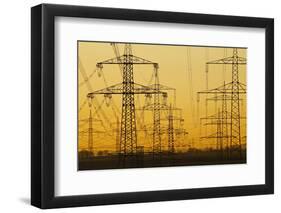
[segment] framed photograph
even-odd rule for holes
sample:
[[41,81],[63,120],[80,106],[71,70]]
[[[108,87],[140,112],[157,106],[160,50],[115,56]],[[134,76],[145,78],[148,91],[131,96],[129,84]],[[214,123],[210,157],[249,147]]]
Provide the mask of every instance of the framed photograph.
[[42,4],[31,8],[31,84],[32,91],[31,190],[31,204],[40,208],[53,208],[160,201],[268,194],[274,193],[274,20],[269,18],[245,17],[139,10],[119,9],[95,7]]

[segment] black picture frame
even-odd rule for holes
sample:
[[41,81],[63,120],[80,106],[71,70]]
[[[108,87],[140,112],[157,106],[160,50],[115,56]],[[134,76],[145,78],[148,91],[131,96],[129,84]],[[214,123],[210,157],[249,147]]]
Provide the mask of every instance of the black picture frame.
[[[42,4],[31,8],[31,124],[31,204],[42,209],[52,208],[84,206],[114,204],[147,202],[220,197],[270,194],[274,193],[274,20],[269,18],[264,18],[233,16],[216,15],[170,12],[141,10],[119,9],[96,7],[74,6],[46,4]],[[154,191],[119,193],[105,194],[64,196],[56,197],[54,194],[55,185],[54,178],[55,178],[54,161],[55,108],[54,61],[55,57],[54,50],[54,21],[57,16],[70,17],[93,18],[120,20],[126,20],[152,22],[173,23],[191,24],[261,28],[265,29],[266,35],[265,61],[266,109],[266,120],[265,153],[265,184],[257,185],[232,186],[192,189],[185,189]]]

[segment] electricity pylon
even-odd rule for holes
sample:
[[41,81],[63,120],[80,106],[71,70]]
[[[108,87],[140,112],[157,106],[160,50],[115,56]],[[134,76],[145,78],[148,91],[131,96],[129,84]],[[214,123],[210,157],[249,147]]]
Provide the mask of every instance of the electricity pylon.
[[[160,100],[159,93],[155,93],[154,95],[154,99],[153,116],[153,156],[154,158],[155,154],[161,154],[161,137],[160,130],[161,132],[160,119]],[[156,70],[154,74],[155,74],[155,83],[153,88],[157,91],[160,91],[159,82],[158,70]]]
[[242,151],[241,130],[241,126],[240,119],[241,121],[240,106],[240,94],[246,94],[246,85],[239,81],[239,65],[246,65],[246,59],[238,56],[237,48],[233,48],[233,56],[213,61],[206,63],[206,68],[208,71],[208,66],[216,64],[220,65],[232,65],[232,81],[229,83],[214,89],[206,90],[197,93],[200,94],[213,94],[216,96],[222,94],[225,99],[227,94],[230,94],[231,108],[230,117],[231,121],[230,134],[230,147],[238,147],[239,151],[240,158],[242,158]]
[[[230,119],[225,119],[225,121],[224,122],[223,115],[224,113],[219,109],[218,108],[218,112],[212,115],[206,117],[200,118],[200,124],[202,124],[202,121],[207,121],[203,124],[207,126],[211,125],[214,126],[215,126],[216,131],[208,135],[202,136],[201,135],[200,139],[215,139],[216,141],[216,150],[220,151],[221,155],[221,157],[223,156],[224,148],[227,147],[228,149],[228,140],[230,137],[228,134],[227,130],[225,130],[224,131],[224,127],[227,129],[231,124],[229,120]],[[225,113],[228,114],[230,113]]]
[[175,152],[174,143],[174,127],[173,122],[174,124],[173,110],[171,105],[170,105],[168,113],[168,153],[173,154]]
[[[187,134],[185,130],[186,129],[180,129],[174,128],[174,124],[173,124],[175,120],[178,120],[182,122],[184,121],[181,114],[182,109],[180,108],[170,106],[164,103],[163,105],[163,103],[159,105],[159,111],[167,111],[168,113],[168,115],[164,120],[168,121],[168,128],[164,130],[166,131],[168,135],[168,152],[170,153],[174,152],[174,143],[175,139],[174,138],[174,134],[175,130],[179,130],[179,132],[183,134]],[[150,103],[149,103],[137,110],[148,111],[153,111],[154,109],[154,104]],[[166,90],[173,90],[173,88],[168,87],[161,85],[161,90],[159,91]],[[180,116],[179,117],[175,116],[174,115],[173,111],[178,111],[180,112]],[[162,133],[161,128],[160,130],[160,136]],[[170,129],[169,127],[170,125]]]
[[90,107],[89,121],[88,134],[88,150],[92,152],[93,150],[93,124],[92,111]]
[[[153,113],[153,135],[152,133],[153,138],[152,151],[153,157],[154,159],[157,155],[161,158],[162,149],[161,128],[161,121],[160,123],[161,117],[161,111],[163,110],[167,110],[167,106],[165,104],[161,103],[160,102],[160,93],[156,93],[153,95],[154,99],[153,103],[150,103],[149,96],[145,98],[147,98],[146,104],[141,108],[139,110],[145,111],[145,110],[154,112]],[[155,72],[155,84],[149,85],[149,87],[153,88],[157,91],[175,91],[175,89],[161,84],[159,84],[159,79],[158,72]],[[163,93],[163,100],[166,100],[167,96],[167,93]]]
[[116,129],[116,153],[118,153],[119,155],[120,151],[120,133],[119,128],[120,130],[120,124],[119,119],[117,116]]
[[135,105],[134,94],[154,94],[159,93],[163,94],[165,93],[150,87],[135,83],[134,80],[134,73],[133,71],[134,65],[151,65],[154,67],[154,71],[158,69],[158,64],[142,58],[132,55],[132,49],[131,44],[125,44],[124,53],[122,56],[106,60],[102,62],[97,63],[97,68],[102,69],[104,65],[122,64],[122,83],[107,87],[103,89],[89,93],[88,94],[88,98],[94,98],[95,95],[101,94],[106,95],[111,94],[117,94],[122,95],[122,111],[121,120],[120,143],[120,156],[123,156],[125,161],[126,156],[136,156],[137,148],[137,137],[136,124]]

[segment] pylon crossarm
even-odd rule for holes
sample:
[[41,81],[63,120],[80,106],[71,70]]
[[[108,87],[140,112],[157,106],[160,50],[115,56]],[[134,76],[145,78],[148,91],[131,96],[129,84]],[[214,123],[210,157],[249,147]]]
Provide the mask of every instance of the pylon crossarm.
[[153,88],[155,87],[146,86],[136,83],[134,83],[134,94],[163,94],[167,95],[167,93],[160,90]]
[[211,61],[206,63],[207,65],[216,64],[233,64],[234,62],[234,61],[240,65],[246,65],[247,63],[247,62],[246,58],[240,57],[237,58],[237,62],[235,61],[236,59],[235,60],[233,56],[231,57],[229,57],[217,60]]
[[[231,82],[229,83],[216,88],[208,90],[201,91],[196,94],[200,94],[198,95],[202,94],[231,94],[233,93],[232,88],[233,82]],[[242,83],[238,82],[239,89],[236,93],[242,94],[246,94],[246,85]]]
[[[224,138],[229,138],[232,136],[203,136],[199,138],[202,139],[211,139]],[[216,132],[215,134],[217,134]]]
[[[166,104],[161,104],[161,106],[160,106],[162,110],[168,110],[169,108],[170,107]],[[180,108],[175,107],[171,107],[171,110],[174,111],[182,111],[182,109]]]
[[[154,108],[154,104],[147,104],[142,107],[142,108],[136,110],[153,110]],[[162,110],[170,110],[170,107],[168,105],[164,104],[159,104],[159,109]],[[180,108],[175,108],[175,107],[171,109],[174,111],[182,111],[182,109]]]
[[[205,123],[204,126],[216,125],[221,124],[221,120],[220,122],[218,121],[210,121],[212,122]],[[223,123],[226,125],[231,125],[231,123]]]
[[[123,56],[113,58],[97,63],[97,67],[100,68],[101,68],[103,64],[124,64],[128,63],[128,61],[125,55],[121,55]],[[137,64],[141,65],[142,64],[150,64],[154,66],[156,68],[158,68],[158,63],[153,62],[142,58],[137,56],[131,55],[130,58],[130,63],[134,64],[138,65]]]
[[200,118],[200,120],[201,120],[216,119],[217,119],[217,120],[221,118],[222,112],[219,112],[212,115],[208,115],[210,116]]
[[[209,98],[206,98],[207,101],[218,101],[231,100],[231,96],[229,95],[219,95],[217,96],[217,95]],[[240,98],[239,100],[241,101],[244,100]]]
[[149,86],[149,87],[154,88],[159,88],[159,90],[175,90],[175,88],[170,87],[160,84],[155,85],[157,84],[152,84],[150,85]]
[[[221,113],[217,113],[209,116],[207,117],[203,117],[199,119],[201,120],[206,120],[217,119],[217,120],[221,118],[222,118],[222,112],[219,112]],[[226,112],[226,114],[228,118],[226,119],[230,119],[231,115],[231,113],[230,112]],[[240,116],[240,119],[246,119],[246,117],[244,116]]]
[[[88,93],[87,97],[90,98],[94,98],[95,95],[106,94],[124,94],[123,88],[123,84],[121,83],[114,85],[89,93]],[[166,92],[160,91],[150,87],[135,83],[133,83],[134,91],[133,89],[132,94],[166,94]]]
[[224,138],[228,138],[232,137],[228,135],[222,136],[218,136],[217,134],[219,133],[215,132],[209,135],[203,136],[201,136],[200,139],[211,139]]

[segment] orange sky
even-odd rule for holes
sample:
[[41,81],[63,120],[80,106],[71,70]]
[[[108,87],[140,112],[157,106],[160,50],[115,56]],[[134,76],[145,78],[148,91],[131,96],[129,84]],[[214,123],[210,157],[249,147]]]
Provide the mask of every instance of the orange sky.
[[[151,61],[159,63],[159,83],[176,89],[176,97],[173,92],[169,92],[167,102],[172,104],[182,109],[182,116],[184,120],[183,126],[188,134],[184,136],[176,134],[176,141],[175,145],[177,151],[185,150],[191,146],[198,148],[205,148],[215,145],[215,140],[200,140],[200,136],[214,133],[216,126],[208,126],[207,131],[203,125],[200,132],[200,117],[205,117],[206,113],[205,104],[204,100],[205,96],[201,96],[200,102],[197,102],[197,92],[201,91],[206,89],[206,79],[205,62],[232,56],[233,48],[228,48],[189,46],[155,45],[140,44],[132,44],[133,54]],[[82,109],[79,112],[79,150],[87,148],[88,135],[87,132],[88,124],[87,119],[89,115],[89,108],[85,101],[87,93],[94,91],[122,82],[120,71],[118,65],[105,65],[102,72],[96,72],[96,63],[115,57],[114,51],[110,43],[94,42],[78,42],[78,58],[80,62],[78,67],[79,97],[78,107]],[[114,95],[110,103],[101,95],[94,98],[100,103],[104,103],[100,108],[106,115],[107,119],[104,118],[100,111],[94,114],[95,120],[93,124],[95,133],[93,134],[94,150],[105,150],[114,151],[116,138],[116,121],[121,118],[120,112],[121,110],[121,95]],[[231,65],[224,66],[222,65],[213,65],[209,67],[208,84],[209,89],[223,85],[224,80],[227,83],[231,81]],[[151,112],[144,112],[144,122],[142,122],[142,116],[141,111],[136,110],[138,134],[138,145],[144,145],[148,151],[152,144],[150,132],[144,133],[140,128],[140,123],[145,124],[149,130],[152,124],[152,116]],[[147,85],[151,78],[153,73],[153,67],[146,65],[138,65],[134,67],[134,79],[136,83]],[[167,144],[167,138],[165,132],[167,128],[167,112],[163,111],[161,115],[161,125],[163,130],[162,139],[162,144],[165,151]],[[246,66],[239,66],[239,81],[246,84]],[[136,109],[144,105],[144,95],[135,95],[135,101]],[[209,102],[207,111],[209,116],[217,111],[215,107],[215,102]],[[242,116],[246,116],[246,101],[244,96],[240,107]],[[237,50],[240,57],[246,57],[247,48]],[[88,83],[84,83],[84,78],[81,73],[82,68],[87,76],[91,76]],[[246,122],[242,119],[242,135],[245,136],[246,132]],[[120,54],[123,54],[124,44],[118,44]],[[177,129],[180,127],[178,119],[174,125]],[[216,106],[220,105],[219,101]]]

